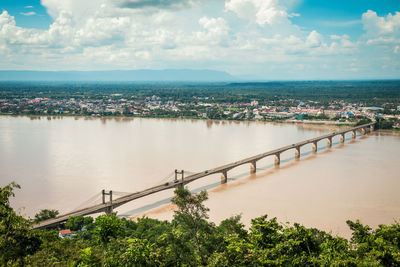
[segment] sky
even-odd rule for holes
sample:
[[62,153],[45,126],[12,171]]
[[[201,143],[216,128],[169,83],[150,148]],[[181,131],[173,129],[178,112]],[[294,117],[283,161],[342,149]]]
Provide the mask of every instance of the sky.
[[0,0],[0,70],[123,70],[146,69],[205,69],[225,71],[242,79],[285,80],[388,79],[400,79],[400,0],[255,0],[33,0]]

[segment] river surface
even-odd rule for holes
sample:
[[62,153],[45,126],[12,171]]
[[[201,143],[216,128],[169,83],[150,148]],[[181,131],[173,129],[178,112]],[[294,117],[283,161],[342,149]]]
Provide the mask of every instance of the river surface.
[[[13,180],[22,186],[11,203],[21,214],[31,217],[42,208],[57,209],[62,213],[99,202],[101,189],[113,190],[115,197],[147,188],[171,180],[171,173],[176,169],[184,169],[187,174],[205,170],[330,132],[339,130],[334,126],[329,126],[217,121],[125,118],[96,119],[80,117],[22,117],[0,116],[0,187]],[[349,133],[343,146],[336,137],[333,148],[327,150],[325,141],[320,141],[318,154],[311,153],[311,145],[303,146],[300,160],[293,160],[293,150],[281,154],[281,167],[273,167],[273,156],[257,162],[257,173],[250,175],[248,164],[232,170],[228,174],[228,184],[219,185],[220,175],[212,175],[188,185],[192,191],[209,190],[209,200],[205,203],[210,209],[210,219],[217,223],[231,215],[242,214],[242,221],[248,226],[252,218],[266,214],[283,222],[298,222],[310,227],[315,227],[348,237],[350,233],[345,223],[347,219],[358,219],[374,227],[382,223],[388,224],[400,219],[400,136],[394,133],[376,132],[352,141]],[[144,215],[161,219],[171,219],[173,206],[167,203],[173,194],[172,189],[163,192],[134,201],[117,209],[119,214],[136,217]]]

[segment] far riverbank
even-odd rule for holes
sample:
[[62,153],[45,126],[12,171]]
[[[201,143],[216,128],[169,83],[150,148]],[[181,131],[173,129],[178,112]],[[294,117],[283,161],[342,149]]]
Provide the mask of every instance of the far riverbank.
[[125,116],[121,115],[111,116],[91,116],[76,114],[68,114],[50,115],[20,114],[16,115],[12,114],[0,113],[0,116],[22,117],[37,118],[41,118],[56,119],[66,117],[78,118],[95,119],[133,119],[137,118],[152,119],[162,119],[185,120],[213,121],[220,121],[243,122],[261,122],[283,124],[287,123],[290,124],[306,124],[321,125],[344,126],[354,126],[357,122],[352,123],[348,122],[343,122],[324,120],[269,120],[248,120],[226,119],[217,119],[219,120],[205,118],[193,117],[182,117],[160,116]]

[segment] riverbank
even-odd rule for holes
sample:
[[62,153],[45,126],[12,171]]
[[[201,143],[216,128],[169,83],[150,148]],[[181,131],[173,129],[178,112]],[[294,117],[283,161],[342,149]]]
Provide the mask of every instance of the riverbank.
[[284,120],[286,121],[281,121],[285,123],[306,124],[310,124],[323,125],[327,125],[344,126],[353,126],[357,123],[356,122],[352,123],[348,122],[343,122],[327,120]]
[[98,119],[111,119],[115,118],[124,119],[146,118],[151,119],[173,119],[209,121],[221,121],[244,122],[262,122],[282,124],[286,123],[291,124],[307,124],[322,125],[345,126],[355,126],[356,122],[352,123],[340,122],[336,121],[320,120],[267,120],[248,120],[226,119],[212,119],[197,117],[189,117],[191,116],[183,117],[161,116],[126,116],[122,115],[110,116],[92,116],[77,114],[66,114],[52,115],[20,114],[16,115],[12,114],[0,113],[0,116],[25,117],[35,118],[37,117],[44,118],[53,119],[65,117],[69,117]]

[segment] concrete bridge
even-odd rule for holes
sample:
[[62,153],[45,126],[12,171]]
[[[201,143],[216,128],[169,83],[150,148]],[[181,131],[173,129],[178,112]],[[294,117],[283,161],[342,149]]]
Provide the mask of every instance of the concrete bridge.
[[[162,191],[185,185],[198,179],[211,175],[221,173],[221,184],[226,183],[228,178],[228,171],[239,166],[246,164],[250,164],[250,173],[255,173],[256,169],[257,161],[270,156],[273,156],[275,160],[275,165],[280,165],[280,154],[289,150],[294,150],[294,154],[296,159],[300,158],[301,147],[308,144],[312,144],[312,149],[313,153],[317,152],[318,143],[326,139],[328,148],[332,147],[332,139],[336,136],[340,136],[340,142],[344,143],[346,134],[351,134],[354,140],[356,137],[356,132],[360,131],[363,136],[368,132],[374,132],[375,122],[358,126],[337,132],[330,133],[325,135],[303,141],[286,146],[260,154],[218,167],[184,177],[184,172],[183,170],[179,172],[175,169],[175,180],[153,187],[112,200],[112,191],[107,192],[103,189],[102,194],[102,203],[58,216],[58,217],[41,222],[33,226],[34,229],[44,228],[57,225],[67,221],[70,216],[84,216],[102,212],[109,213],[118,207],[136,199]],[[181,175],[181,179],[177,180],[179,174]],[[106,202],[106,196],[109,196],[109,200]]]

